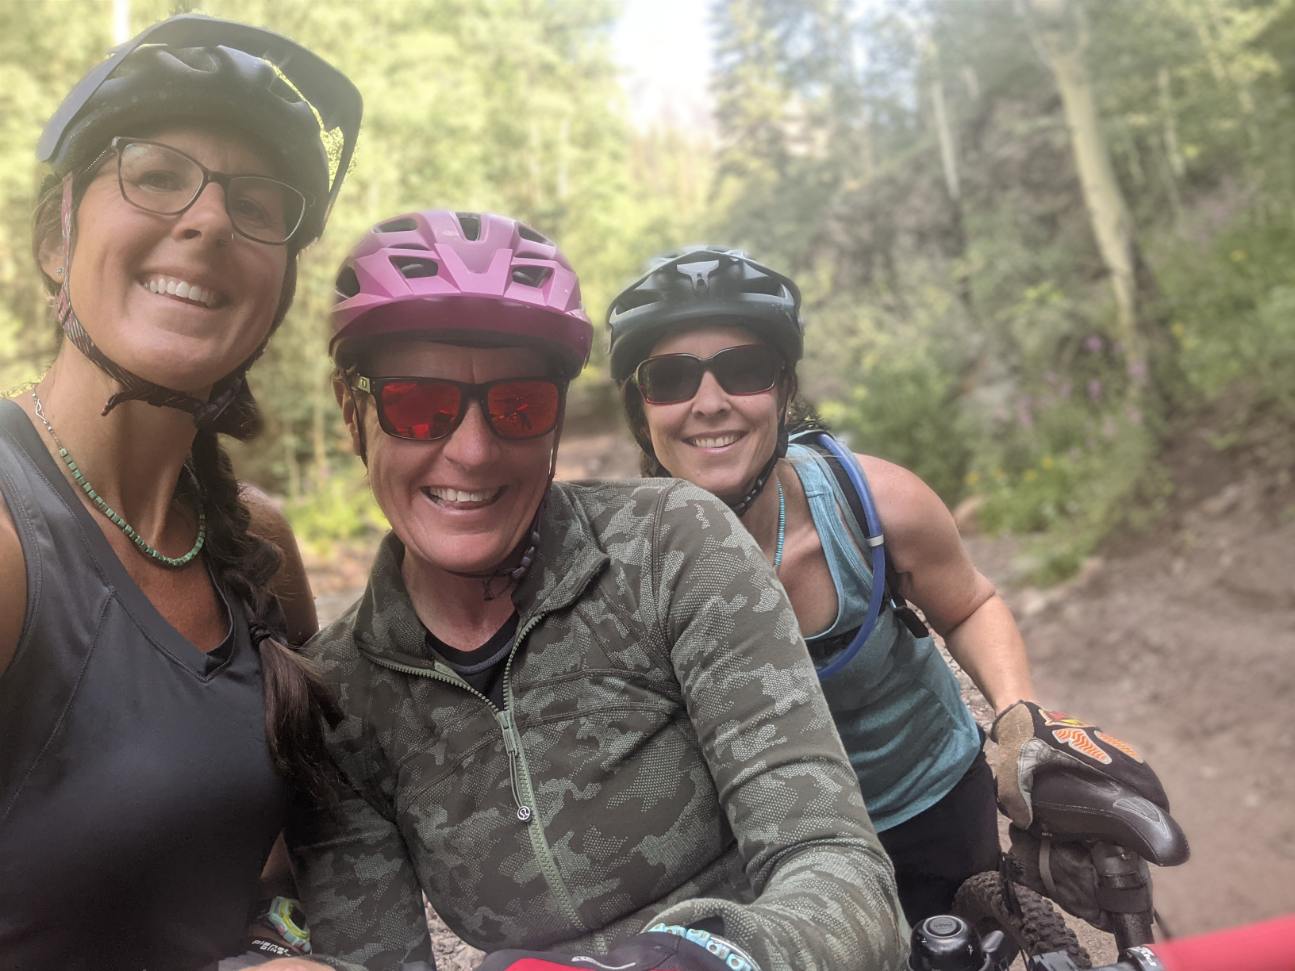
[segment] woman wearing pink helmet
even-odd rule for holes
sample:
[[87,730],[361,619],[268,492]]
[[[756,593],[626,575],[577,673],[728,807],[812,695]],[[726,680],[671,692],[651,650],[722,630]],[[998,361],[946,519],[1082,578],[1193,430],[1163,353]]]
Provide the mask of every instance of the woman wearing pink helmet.
[[512,218],[430,210],[379,224],[356,248],[339,273],[332,345],[341,410],[393,532],[381,544],[364,597],[307,648],[341,705],[328,742],[341,776],[336,804],[302,808],[289,834],[317,954],[332,968],[411,968],[431,965],[422,893],[462,939],[493,953],[483,969],[588,967],[558,955],[610,951],[602,960],[620,968],[898,969],[905,949],[891,870],[868,821],[791,610],[755,544],[719,501],[684,482],[563,484],[552,481],[568,382],[586,361],[592,334],[572,268],[552,243]]

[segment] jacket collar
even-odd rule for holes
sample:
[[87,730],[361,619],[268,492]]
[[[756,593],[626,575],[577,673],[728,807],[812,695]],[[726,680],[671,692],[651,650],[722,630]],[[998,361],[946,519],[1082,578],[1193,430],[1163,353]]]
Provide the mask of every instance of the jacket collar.
[[[574,502],[565,485],[553,483],[546,497],[540,513],[540,540],[532,566],[512,594],[519,616],[519,629],[524,629],[534,617],[570,606],[609,560],[581,506]],[[406,549],[393,532],[389,532],[380,544],[364,594],[358,606],[354,622],[354,638],[372,652],[393,658],[426,662],[425,631],[414,610],[400,570]]]

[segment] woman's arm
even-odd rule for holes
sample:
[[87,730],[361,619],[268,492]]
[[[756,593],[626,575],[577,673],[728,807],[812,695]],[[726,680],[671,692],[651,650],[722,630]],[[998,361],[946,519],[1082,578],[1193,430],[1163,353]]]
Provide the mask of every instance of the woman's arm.
[[748,904],[715,898],[694,899],[669,907],[652,922],[707,927],[750,952],[764,971],[825,971],[852,968],[886,971],[902,967],[907,950],[905,927],[896,896],[892,869],[868,819],[853,771],[840,743],[791,606],[760,551],[740,522],[712,496],[682,483],[664,495],[653,552],[661,631],[683,692],[685,704],[757,898]]
[[921,610],[934,630],[942,636],[951,655],[968,674],[998,714],[1019,700],[1035,698],[1024,641],[1009,609],[988,579],[973,565],[950,513],[938,496],[913,472],[875,457],[859,455],[859,459],[872,488],[886,539],[886,549],[900,579],[900,593]]
[[282,554],[282,563],[270,589],[279,600],[286,621],[289,641],[294,644],[302,644],[318,631],[318,622],[313,596],[301,554],[294,535],[278,504],[270,496],[253,486],[243,483],[240,488],[240,497],[248,508],[251,519],[249,528],[251,532],[275,545]]
[[421,889],[398,827],[343,780],[338,780],[331,798],[311,802],[298,798],[287,833],[299,893],[311,927],[313,959],[346,971],[395,971],[404,967],[415,968],[424,960],[432,968],[431,945]]
[[27,587],[25,558],[17,531],[4,500],[0,498],[0,676],[4,673],[16,652],[26,614]]

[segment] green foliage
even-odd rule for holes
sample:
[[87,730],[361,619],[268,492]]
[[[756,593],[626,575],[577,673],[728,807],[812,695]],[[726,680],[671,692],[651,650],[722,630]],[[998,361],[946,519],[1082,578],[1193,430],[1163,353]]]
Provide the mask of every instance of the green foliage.
[[[331,60],[353,79],[365,97],[365,119],[353,165],[324,237],[302,256],[295,304],[249,378],[267,417],[268,433],[236,454],[240,473],[291,499],[290,507],[308,539],[326,542],[372,521],[366,489],[346,478],[357,465],[340,430],[326,349],[335,270],[351,242],[378,220],[409,209],[440,207],[501,212],[521,218],[558,241],[579,272],[589,314],[598,324],[605,304],[651,253],[702,235],[698,216],[708,198],[710,163],[697,137],[668,131],[639,135],[629,125],[608,44],[617,6],[610,0],[500,0],[486,5],[434,0],[365,4],[327,0],[132,0],[132,31],[180,9],[259,24],[291,36]],[[53,357],[57,344],[30,255],[30,216],[40,175],[32,155],[41,126],[70,87],[111,45],[112,5],[93,0],[33,0],[0,8],[0,268],[0,391],[34,379]],[[599,360],[573,394],[603,379]]]
[[1237,224],[1201,250],[1178,249],[1165,259],[1163,273],[1167,291],[1172,334],[1180,349],[1179,357],[1185,378],[1203,402],[1212,403],[1227,395],[1234,421],[1241,427],[1259,409],[1276,406],[1280,413],[1295,414],[1295,271],[1295,225],[1259,222],[1246,213]]
[[1149,374],[1128,364],[1115,327],[1115,307],[1080,189],[1056,83],[1035,53],[1016,5],[910,0],[883,5],[715,0],[711,7],[721,42],[716,81],[720,110],[719,197],[729,233],[802,281],[810,323],[801,381],[830,423],[851,434],[854,446],[898,461],[921,473],[949,503],[976,494],[985,526],[1032,536],[1035,575],[1054,580],[1073,570],[1114,527],[1138,526],[1162,510],[1169,483],[1159,464],[1165,402],[1191,409],[1227,395],[1243,417],[1265,407],[1295,419],[1295,272],[1291,270],[1295,78],[1295,3],[1179,0],[1116,4],[1072,0],[1088,19],[1087,69],[1107,144],[1147,259],[1140,269],[1141,329],[1154,354]]
[[[411,208],[487,209],[517,215],[558,240],[580,272],[587,307],[598,326],[607,300],[655,253],[692,240],[732,243],[796,277],[805,295],[808,355],[800,370],[802,390],[856,447],[913,467],[950,503],[978,495],[986,525],[1035,537],[1039,576],[1063,576],[1110,530],[1157,511],[1167,488],[1157,458],[1166,421],[1161,402],[1185,411],[1226,400],[1242,437],[1253,414],[1295,417],[1295,107],[1295,0],[1158,0],[1120,4],[1078,0],[1091,27],[1086,62],[1105,137],[1146,259],[1141,286],[1143,329],[1154,338],[1162,397],[1149,395],[1112,338],[1114,314],[1053,78],[1034,51],[1016,4],[933,0],[710,0],[716,133],[630,129],[609,48],[613,0],[503,0],[485,5],[436,0],[364,5],[332,0],[208,0],[202,11],[261,24],[291,35],[336,62],[365,92],[366,118],[353,168],[326,236],[303,256],[296,304],[250,378],[268,417],[269,433],[237,456],[242,471],[289,498],[289,512],[307,542],[328,544],[380,526],[335,410],[325,349],[334,270],[348,245],[377,219]],[[35,378],[56,346],[29,254],[29,214],[40,176],[30,154],[41,125],[74,80],[110,45],[110,5],[90,0],[33,0],[0,9],[0,390]],[[573,414],[605,395],[600,338],[593,367],[576,384]],[[135,29],[193,0],[134,0]]]
[[350,465],[341,466],[298,498],[285,502],[284,512],[303,548],[318,559],[325,559],[333,545],[347,541],[379,537],[389,526],[373,498],[361,463],[357,459]]
[[[1091,401],[1086,395],[1066,401],[1054,400],[1030,415],[1031,435],[1021,435],[1019,429],[1004,428],[1001,436],[982,440],[966,482],[967,486],[985,499],[979,514],[986,529],[1032,535],[1030,573],[1037,582],[1052,582],[1071,574],[1116,525],[1146,526],[1148,513],[1160,511],[1165,485],[1151,469],[1157,452],[1157,438],[1142,412],[1117,402]],[[1030,414],[1023,410],[1017,421]]]
[[[939,326],[938,317],[948,314],[948,296],[932,289],[924,295],[928,301],[910,308],[904,317],[833,302],[816,310],[809,333],[809,357],[800,369],[803,395],[813,403],[829,426],[843,434],[855,450],[875,454],[914,470],[948,502],[955,502],[963,492],[963,479],[970,457],[968,430],[957,405],[960,356],[945,327]],[[820,378],[830,370],[834,379],[824,384]]]

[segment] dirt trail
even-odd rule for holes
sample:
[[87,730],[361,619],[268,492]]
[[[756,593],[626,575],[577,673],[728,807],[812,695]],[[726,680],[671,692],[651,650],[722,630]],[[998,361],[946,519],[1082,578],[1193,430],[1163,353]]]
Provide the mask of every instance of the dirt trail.
[[[1023,627],[1043,701],[1093,720],[1136,744],[1162,777],[1176,816],[1192,841],[1192,860],[1181,868],[1155,872],[1157,906],[1176,933],[1190,934],[1295,910],[1295,719],[1290,716],[1295,685],[1295,457],[1289,452],[1222,456],[1191,440],[1169,460],[1178,486],[1171,510],[1154,533],[1132,538],[1088,564],[1079,577],[1057,588],[1040,591],[1018,583],[1014,541],[971,535],[967,539],[978,565],[1000,585]],[[623,432],[566,438],[559,473],[563,479],[634,474],[636,454]],[[358,594],[365,565],[342,558],[311,566],[325,619],[334,616]],[[475,953],[446,933],[437,942],[442,971],[474,968]]]
[[[1288,478],[1258,473],[1239,479],[1192,506],[1153,535],[1128,544],[1128,550],[1092,563],[1079,581],[1045,592],[1006,588],[1021,621],[1043,700],[1097,722],[1139,746],[1164,783],[1175,815],[1192,841],[1192,859],[1183,867],[1155,872],[1157,906],[1176,933],[1203,931],[1295,910],[1295,721],[1291,717],[1295,676],[1295,495]],[[973,547],[992,572],[1005,544],[973,539]]]

